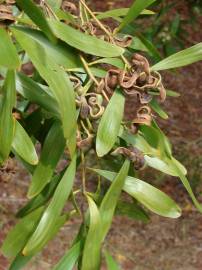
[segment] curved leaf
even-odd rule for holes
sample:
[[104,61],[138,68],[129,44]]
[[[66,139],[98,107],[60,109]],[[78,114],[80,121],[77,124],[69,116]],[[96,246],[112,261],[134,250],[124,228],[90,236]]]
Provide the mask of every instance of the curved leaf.
[[199,43],[187,49],[183,50],[164,59],[158,63],[153,66],[152,67],[151,69],[155,71],[176,68],[188,65],[198,61],[202,60],[202,42]]
[[10,69],[14,69],[18,67],[20,64],[20,62],[15,47],[12,42],[9,36],[3,28],[0,28],[0,41],[1,39],[0,46],[0,66],[2,66],[6,67]]
[[112,148],[118,136],[124,111],[125,97],[121,94],[119,90],[117,89],[110,100],[108,105],[103,115],[99,124],[98,129],[96,141],[96,150],[99,157],[101,157],[108,153]]
[[28,197],[30,198],[35,196],[40,193],[48,182],[50,182],[51,178],[53,174],[57,164],[64,150],[65,146],[65,141],[63,135],[62,129],[60,123],[56,121],[53,124],[49,131],[49,132],[46,138],[43,146],[39,163],[35,170],[33,175],[31,184],[28,193]]
[[[164,193],[151,185],[143,181],[136,178],[131,177],[127,176],[123,190],[129,194],[141,203],[150,210],[155,213],[161,216],[172,218],[178,218],[181,214],[181,210],[177,204],[169,197]],[[100,175],[113,182],[114,176],[115,178],[117,174],[113,172],[95,169],[91,169]]]
[[76,155],[75,155],[60,182],[57,187],[49,205],[43,214],[41,219],[36,229],[26,245],[23,250],[23,255],[28,256],[34,254],[35,254],[43,248],[43,247],[47,242],[47,240],[52,233],[52,232],[57,226],[57,219],[60,215],[65,203],[71,192],[74,180],[76,168]]
[[70,26],[58,21],[54,20],[50,20],[50,24],[56,36],[71,46],[86,53],[91,54],[96,56],[107,57],[114,57],[122,55],[124,53],[124,49],[115,45],[106,42],[93,36],[88,35],[81,32],[75,29]]
[[34,146],[30,138],[24,129],[17,120],[16,122],[15,120],[15,130],[14,137],[12,143],[12,149],[23,159],[30,164],[35,165],[38,163],[38,157]]
[[7,159],[9,155],[14,134],[14,130],[15,124],[14,119],[12,114],[12,110],[15,104],[16,97],[15,86],[15,75],[13,71],[8,71],[4,83],[3,87],[0,91],[0,144],[0,163]]

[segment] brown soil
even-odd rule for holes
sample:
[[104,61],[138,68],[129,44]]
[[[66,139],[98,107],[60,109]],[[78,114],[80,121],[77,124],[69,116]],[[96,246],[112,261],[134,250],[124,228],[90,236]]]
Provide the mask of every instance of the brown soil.
[[[176,179],[166,178],[160,185],[162,189],[174,198],[184,209],[182,217],[176,220],[162,218],[156,215],[151,215],[151,222],[145,225],[139,222],[120,217],[116,217],[111,230],[109,234],[105,245],[108,250],[113,254],[124,270],[198,270],[202,269],[202,216],[195,210],[186,194]],[[165,73],[165,83],[169,89],[178,90],[182,96],[176,99],[170,97],[164,106],[168,112],[170,117],[168,121],[161,121],[161,124],[175,146],[175,150],[177,157],[187,165],[191,177],[197,177],[197,194],[201,193],[202,189],[201,181],[202,163],[202,141],[201,137],[202,133],[202,90],[201,79],[202,63],[198,63],[182,69],[175,73]],[[19,207],[25,203],[25,196],[29,182],[29,178],[23,169],[16,162],[11,162],[10,167],[12,168],[9,174],[0,175],[0,213],[1,217],[0,224],[0,245],[8,230],[12,227],[15,222],[14,215]],[[74,235],[79,225],[79,220],[72,220],[63,227],[59,234],[37,258],[33,259],[26,269],[33,270],[50,270],[54,264],[62,255],[65,249],[69,246]],[[92,5],[99,10],[105,10],[115,5],[116,7],[127,6],[131,1],[98,1],[94,0]],[[198,27],[195,29],[189,26],[188,30],[190,34],[189,39],[190,44],[202,41],[202,32],[200,31],[202,24],[202,16],[198,20]],[[0,255],[0,270],[4,270],[8,269],[8,262],[4,257]],[[180,12],[186,15],[188,9],[179,7]],[[152,180],[153,175],[150,175],[148,180]],[[155,183],[159,182],[158,177]]]

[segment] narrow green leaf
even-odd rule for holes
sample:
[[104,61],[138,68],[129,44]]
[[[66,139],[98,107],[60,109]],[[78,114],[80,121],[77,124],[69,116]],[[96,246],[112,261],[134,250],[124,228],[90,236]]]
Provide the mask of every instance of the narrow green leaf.
[[111,225],[112,220],[115,209],[120,195],[124,185],[124,183],[128,174],[130,164],[130,160],[126,160],[118,174],[114,174],[113,181],[110,187],[104,197],[100,206],[100,214],[102,223],[101,238],[103,241]]
[[108,105],[103,115],[99,124],[98,129],[96,141],[96,150],[99,157],[101,157],[108,153],[112,148],[116,140],[119,133],[121,123],[123,116],[124,111],[125,97],[121,94],[119,90],[117,89],[110,100]]
[[[129,11],[129,8],[117,8],[119,9],[115,9],[104,12],[101,13],[96,16],[98,20],[109,18],[111,17],[112,18],[122,17],[127,15]],[[155,13],[153,11],[149,10],[145,10],[147,9],[144,10],[139,14],[144,15],[154,15]]]
[[46,51],[43,47],[28,35],[21,31],[20,28],[14,27],[12,29],[13,33],[14,31],[15,36],[20,44],[27,53],[40,74],[46,81],[50,87],[50,91],[51,90],[58,103],[63,127],[64,136],[68,143],[68,141],[74,132],[76,125],[76,114],[75,95],[72,83],[71,83],[67,74],[54,60]]
[[150,103],[151,108],[162,118],[164,119],[168,119],[168,115],[167,114],[160,106],[156,100],[156,99],[153,98],[151,102]]
[[60,113],[57,101],[51,94],[51,92],[49,93],[40,87],[41,86],[27,76],[19,72],[16,76],[16,88],[17,92],[21,94],[24,98],[28,99],[30,102],[35,103],[39,105],[44,109],[50,112],[55,116],[60,117]]
[[39,163],[35,170],[33,175],[31,184],[28,193],[28,197],[30,198],[35,196],[41,192],[48,182],[50,182],[51,178],[53,174],[57,164],[61,156],[64,151],[65,145],[65,141],[64,139],[62,130],[61,125],[59,122],[55,121],[52,126],[46,138],[43,146]]
[[133,4],[129,10],[128,11],[126,15],[118,28],[118,32],[119,31],[128,24],[130,23],[137,18],[142,11],[154,2],[157,0],[135,0]]
[[36,229],[23,250],[23,255],[28,256],[34,254],[35,254],[43,248],[43,247],[47,242],[47,240],[52,232],[55,228],[56,226],[57,219],[60,215],[65,203],[71,192],[74,180],[76,168],[76,155],[75,155],[60,182],[57,187],[49,205],[43,214],[41,219]]
[[12,149],[23,159],[30,164],[35,165],[38,163],[38,157],[34,146],[30,138],[24,129],[17,120],[16,122],[15,120],[15,130],[14,137],[12,143]]
[[78,260],[81,250],[81,242],[78,242],[72,246],[62,258],[53,269],[54,270],[72,270],[75,265],[77,260]]
[[10,69],[14,69],[18,67],[19,67],[20,63],[15,47],[12,42],[11,39],[6,31],[2,28],[0,28],[0,41],[1,39],[0,46],[0,66],[2,66],[6,67]]
[[46,35],[51,41],[56,42],[56,39],[41,9],[38,7],[36,5],[32,0],[25,0],[27,1],[21,0],[16,0],[17,3],[30,18]]
[[[153,212],[161,216],[172,218],[178,218],[181,214],[181,210],[177,204],[169,197],[164,193],[151,185],[139,179],[128,176],[125,181],[125,186],[124,184],[123,190],[129,194],[146,207]],[[95,172],[102,176],[111,181],[117,176],[117,174],[113,172],[95,169],[91,169]]]
[[15,257],[21,250],[24,246],[28,240],[32,232],[35,228],[38,223],[42,213],[45,207],[41,207],[36,210],[30,214],[20,220],[14,228],[10,231],[5,240],[2,247],[2,251],[5,256],[10,257]]
[[114,57],[122,55],[124,53],[124,49],[121,48],[117,46],[106,42],[93,36],[88,35],[81,32],[75,29],[70,26],[58,21],[54,20],[50,20],[50,24],[56,36],[67,43],[69,45],[73,47],[86,53],[91,54],[96,56],[107,57]]
[[65,43],[61,41],[59,41],[55,44],[51,43],[41,31],[25,27],[19,26],[15,28],[18,29],[25,34],[29,36],[32,40],[36,42],[40,48],[40,50],[44,50],[47,56],[53,60],[53,61],[59,65],[69,69],[74,68],[81,67],[82,65],[81,61],[76,52],[76,50],[69,46]]
[[187,49],[183,50],[164,59],[158,63],[153,66],[152,67],[151,69],[155,71],[164,70],[169,69],[176,68],[188,65],[198,61],[202,60],[202,42],[199,43]]
[[0,92],[0,100],[1,98],[0,106],[0,163],[7,159],[9,155],[14,134],[14,130],[15,124],[14,119],[12,114],[12,110],[15,104],[16,95],[15,88],[15,75],[13,71],[8,71],[4,83],[2,90]]
[[110,270],[120,270],[120,268],[118,264],[117,263],[110,254],[106,251],[105,252],[105,257],[107,265],[107,269]]
[[[101,223],[100,214],[96,204],[95,203],[89,196],[87,196],[89,207],[90,217],[90,221],[89,228],[84,247],[82,261],[82,266],[81,270],[87,270],[92,269],[96,270],[100,269],[100,255],[101,257],[100,247],[101,243],[100,238],[101,240],[100,235]],[[89,253],[91,257],[89,260]]]
[[202,206],[198,201],[195,196],[192,190],[189,182],[187,178],[184,174],[179,165],[176,161],[177,160],[171,159],[170,162],[171,167],[173,168],[180,179],[184,186],[191,198],[196,208],[202,213]]

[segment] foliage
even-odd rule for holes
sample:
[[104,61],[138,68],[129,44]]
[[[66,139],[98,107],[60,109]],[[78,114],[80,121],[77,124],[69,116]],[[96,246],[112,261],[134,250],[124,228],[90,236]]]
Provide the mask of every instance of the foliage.
[[[126,34],[124,29],[137,17],[152,15],[152,11],[146,9],[155,0],[135,1],[130,9],[121,9],[100,13],[92,12],[83,0],[79,1],[79,7],[67,1],[42,1],[38,4],[31,0],[21,1],[4,1],[0,7],[4,6],[0,31],[0,159],[1,165],[5,164],[9,156],[17,159],[25,166],[32,178],[28,193],[29,202],[16,214],[20,221],[7,236],[2,247],[3,254],[13,260],[9,269],[22,269],[30,259],[43,249],[46,245],[57,233],[64,224],[74,216],[80,216],[82,221],[80,229],[70,248],[53,269],[72,269],[76,264],[80,270],[100,269],[102,245],[111,225],[114,215],[124,215],[147,222],[149,218],[147,209],[163,217],[178,218],[181,214],[181,209],[170,197],[145,181],[136,178],[138,170],[152,167],[166,174],[179,177],[198,210],[202,212],[202,208],[193,193],[186,175],[186,169],[173,157],[170,143],[157,124],[153,114],[158,115],[164,119],[169,118],[161,106],[167,96],[177,96],[176,92],[165,90],[159,70],[172,69],[202,60],[202,42],[161,61],[157,49],[140,34],[133,36]],[[133,100],[135,111],[132,120],[124,116],[124,107],[128,99]],[[105,252],[108,269],[120,269],[111,256]],[[87,185],[87,171],[93,178],[97,186],[96,191]],[[151,67],[145,53],[145,45],[154,56],[155,61]],[[108,17],[112,18],[116,27],[114,31],[102,21]],[[76,171],[81,173],[81,182],[79,186],[75,184]],[[65,161],[65,167],[57,167],[61,160]],[[63,211],[67,202],[69,211]],[[124,193],[130,194],[131,201]],[[109,180],[108,185],[104,179]],[[41,146],[40,155],[38,150]]]

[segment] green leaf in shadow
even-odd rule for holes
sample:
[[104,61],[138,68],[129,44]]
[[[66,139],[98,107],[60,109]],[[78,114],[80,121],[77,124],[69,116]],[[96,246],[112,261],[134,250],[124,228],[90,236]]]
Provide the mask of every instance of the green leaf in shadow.
[[59,122],[55,121],[49,131],[44,143],[41,154],[39,163],[38,164],[35,170],[33,175],[31,184],[28,193],[28,197],[30,198],[35,196],[40,193],[48,182],[50,182],[52,176],[59,160],[64,151],[65,145],[65,141],[64,139],[62,130],[61,125]]

